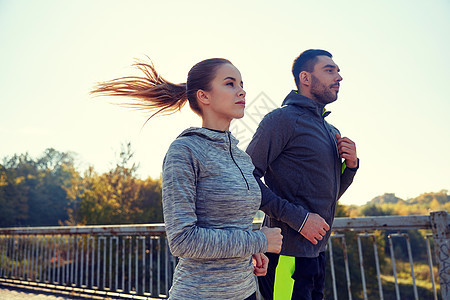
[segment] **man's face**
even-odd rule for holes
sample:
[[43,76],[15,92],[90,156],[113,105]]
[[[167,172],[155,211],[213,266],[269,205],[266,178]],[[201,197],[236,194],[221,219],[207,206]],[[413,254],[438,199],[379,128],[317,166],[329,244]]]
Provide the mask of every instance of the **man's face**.
[[340,82],[343,78],[339,74],[340,69],[329,56],[317,56],[318,60],[314,67],[314,69],[311,73],[311,85],[310,92],[314,100],[318,101],[319,103],[326,104],[334,102],[337,98],[337,95],[339,91]]

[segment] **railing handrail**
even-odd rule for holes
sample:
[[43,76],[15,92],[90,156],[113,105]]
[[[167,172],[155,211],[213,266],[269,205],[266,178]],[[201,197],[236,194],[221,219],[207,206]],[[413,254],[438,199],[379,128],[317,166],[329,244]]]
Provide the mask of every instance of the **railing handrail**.
[[[94,225],[72,226],[57,226],[35,227],[22,227],[0,228],[0,234],[30,235],[31,234],[67,234],[116,235],[124,235],[131,234],[135,235],[153,233],[161,234],[165,233],[165,227],[163,223],[151,223],[149,224],[115,225]],[[411,215],[407,216],[375,216],[350,218],[346,217],[341,217],[335,218],[332,228],[335,231],[346,231],[350,230],[355,231],[378,230],[402,230],[425,229],[432,229],[429,215]],[[254,221],[254,229],[258,229],[262,221]]]
[[163,223],[156,223],[154,224],[144,224],[122,225],[103,225],[69,226],[59,226],[37,227],[22,227],[0,228],[0,234],[9,235],[30,235],[39,234],[43,235],[47,234],[66,235],[79,234],[102,235],[137,235],[160,234],[165,234],[165,227]]
[[331,229],[336,231],[349,230],[357,231],[374,230],[402,230],[425,229],[432,229],[429,215],[411,215],[407,216],[383,216],[369,217],[347,218],[349,217],[336,218]]

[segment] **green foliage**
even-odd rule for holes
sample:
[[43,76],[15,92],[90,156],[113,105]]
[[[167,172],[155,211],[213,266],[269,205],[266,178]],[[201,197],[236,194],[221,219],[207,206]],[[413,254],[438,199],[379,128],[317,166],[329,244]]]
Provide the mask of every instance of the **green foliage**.
[[153,223],[162,222],[161,181],[149,178],[145,180],[137,179],[135,175],[137,168],[136,164],[132,163],[133,153],[130,146],[129,142],[126,146],[122,146],[122,150],[115,168],[104,174],[99,175],[91,167],[85,174],[77,189],[78,193],[76,196],[79,200],[76,209],[69,212],[70,218],[70,223],[75,224],[91,225]]
[[346,207],[346,210],[350,211],[350,217],[367,216],[403,215],[419,215],[428,214],[432,211],[450,211],[450,196],[447,190],[442,190],[440,191],[421,194],[417,197],[406,200],[396,197],[395,194],[389,193],[376,197],[370,201],[366,205],[358,206],[360,207],[350,206]]
[[391,213],[393,212],[389,209],[384,210],[383,208],[378,206],[374,204],[370,204],[365,206],[361,209],[361,213],[365,216],[385,216],[393,214]]
[[138,166],[132,162],[133,154],[130,143],[122,146],[115,168],[103,174],[97,174],[92,166],[82,175],[76,170],[74,156],[70,153],[59,152],[53,149],[47,149],[40,158],[33,159],[27,154],[15,155],[10,158],[4,158],[0,168],[0,227],[23,226],[49,226],[61,224],[71,225],[94,224],[158,223],[163,221],[161,195],[161,180],[154,180],[150,178],[143,180],[136,178],[136,171]]
[[53,149],[47,149],[41,157],[35,160],[31,159],[28,154],[16,155],[10,158],[5,158],[3,164],[0,168],[0,176],[1,180],[0,189],[0,205],[2,206],[0,222],[0,227],[15,226],[41,226],[56,225],[59,220],[63,220],[67,218],[67,211],[69,200],[66,195],[65,188],[67,188],[72,178],[76,178],[78,174],[75,170],[73,157],[68,153],[59,152]]
[[348,217],[349,215],[349,211],[345,205],[341,205],[339,202],[336,207],[335,216],[336,217]]

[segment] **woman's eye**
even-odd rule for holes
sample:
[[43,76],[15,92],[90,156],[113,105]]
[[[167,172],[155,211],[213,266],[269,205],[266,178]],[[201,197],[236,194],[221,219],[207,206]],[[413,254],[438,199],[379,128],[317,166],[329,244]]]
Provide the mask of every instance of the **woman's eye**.
[[228,82],[230,83],[225,84],[230,86],[233,87],[234,87],[234,83],[232,82]]

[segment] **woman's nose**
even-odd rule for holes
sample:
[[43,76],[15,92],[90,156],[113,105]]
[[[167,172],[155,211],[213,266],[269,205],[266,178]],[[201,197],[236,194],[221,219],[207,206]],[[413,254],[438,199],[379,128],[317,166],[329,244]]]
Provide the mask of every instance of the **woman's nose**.
[[241,97],[245,97],[246,95],[246,93],[244,89],[242,87],[238,95]]

